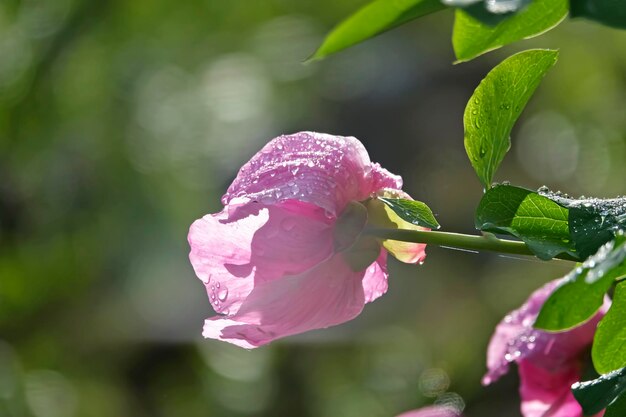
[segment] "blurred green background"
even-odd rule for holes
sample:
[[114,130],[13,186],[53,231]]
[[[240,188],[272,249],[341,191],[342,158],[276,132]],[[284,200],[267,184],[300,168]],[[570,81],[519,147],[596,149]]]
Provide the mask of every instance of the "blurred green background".
[[582,21],[566,22],[548,34],[455,67],[450,42],[452,13],[446,12],[417,21],[319,63],[302,64],[333,25],[366,1],[134,0],[1,0],[0,5],[0,417],[176,417],[213,416],[384,417],[434,402],[455,404],[471,417],[519,417],[516,375],[510,375],[493,387],[481,388],[486,346],[495,324],[539,285],[568,271],[570,264],[458,252],[430,246],[424,266],[408,266],[391,262],[390,292],[346,325],[289,338],[250,352],[200,337],[204,318],[213,314],[202,284],[188,265],[186,235],[192,220],[220,209],[219,199],[243,162],[273,136],[306,129],[355,136],[365,143],[373,160],[404,177],[407,192],[432,206],[445,230],[473,233],[473,212],[482,192],[463,150],[462,115],[465,103],[482,77],[500,60],[523,47],[560,47],[561,60],[549,74],[513,132],[513,147],[497,178],[530,187],[549,186],[577,195],[613,196],[626,193],[626,33]]

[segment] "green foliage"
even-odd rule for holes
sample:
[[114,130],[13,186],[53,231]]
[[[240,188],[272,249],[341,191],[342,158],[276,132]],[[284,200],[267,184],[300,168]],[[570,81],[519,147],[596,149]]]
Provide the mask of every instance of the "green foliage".
[[535,0],[529,6],[517,13],[513,14],[493,26],[484,22],[459,8],[456,12],[452,41],[455,53],[459,62],[467,61],[485,53],[511,43],[539,35],[555,27],[566,17],[568,10],[568,0]]
[[377,0],[368,4],[346,19],[329,33],[322,44],[312,57],[312,59],[319,59],[361,42],[416,18],[445,9],[444,5],[438,0]]
[[582,17],[594,20],[605,25],[621,28],[626,28],[626,3],[622,0],[571,0],[570,3],[572,17]]
[[[581,383],[577,383],[572,386],[572,391],[575,397],[582,407],[585,415],[592,415],[601,411],[614,402],[626,389],[626,367],[608,374],[602,375],[594,380]],[[619,406],[622,407],[621,400]],[[623,414],[618,415],[623,416]]]
[[626,395],[620,395],[606,410],[604,417],[622,417],[626,415]]
[[561,253],[576,255],[570,240],[568,217],[568,211],[553,201],[530,190],[508,185],[500,185],[488,190],[481,200],[477,209],[475,221],[476,228],[482,231],[510,234],[519,238],[525,242],[537,257],[546,260],[550,259]]
[[[626,341],[626,282],[621,282],[616,287],[612,305],[609,311],[599,325],[595,335],[594,344],[592,351],[592,357],[596,370],[603,373],[612,371],[626,366],[626,352],[623,345]],[[626,262],[622,262],[622,274],[626,274]]]
[[556,63],[558,52],[551,50],[528,50],[509,57],[493,69],[481,82],[467,104],[464,115],[465,149],[472,165],[485,188],[489,188],[495,173],[511,145],[510,138],[511,129],[548,70]]
[[[557,288],[544,304],[540,313],[535,323],[535,327],[546,330],[556,331],[571,328],[591,318],[602,304],[604,296],[616,279],[626,274],[626,238],[622,235],[615,240],[606,244],[594,255],[586,260],[583,264],[572,271],[561,286]],[[605,362],[606,346],[596,346],[593,347]],[[605,366],[596,367],[599,372],[611,371],[626,364],[609,368]],[[614,332],[614,327],[609,324],[601,324],[605,329],[604,334]],[[605,344],[604,338],[601,345]]]
[[433,229],[439,229],[440,226],[429,207],[424,203],[419,201],[397,198],[389,198],[379,197],[378,199],[381,201],[398,215],[402,219],[414,225]]
[[570,231],[580,257],[584,259],[595,253],[603,244],[615,238],[617,231],[626,229],[626,198],[602,199],[590,198],[574,199],[549,192],[542,194],[569,210],[570,214]]

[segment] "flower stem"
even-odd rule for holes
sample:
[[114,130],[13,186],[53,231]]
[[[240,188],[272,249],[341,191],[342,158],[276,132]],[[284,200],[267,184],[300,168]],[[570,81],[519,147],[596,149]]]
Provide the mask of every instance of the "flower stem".
[[[438,231],[426,231],[395,229],[367,228],[364,232],[365,234],[384,239],[408,242],[431,244],[466,250],[489,251],[510,254],[534,256],[534,254],[524,242],[497,238],[495,235],[484,235],[480,236]],[[566,254],[560,254],[554,257],[563,260],[578,262],[578,260],[570,255]]]

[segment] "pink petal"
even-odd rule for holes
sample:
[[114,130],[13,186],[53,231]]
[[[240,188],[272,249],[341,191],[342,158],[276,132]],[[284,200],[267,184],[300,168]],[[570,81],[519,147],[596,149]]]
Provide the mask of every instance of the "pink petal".
[[362,280],[364,272],[353,272],[339,253],[328,260],[305,272],[298,275],[286,276],[278,280],[266,282],[256,286],[243,303],[237,314],[226,317],[213,317],[206,320],[203,333],[204,337],[222,340],[246,348],[254,348],[268,343],[278,338],[335,325],[351,320],[361,312],[365,302]]
[[519,362],[521,406],[521,410],[524,417],[583,417],[582,409],[574,397],[570,388],[573,383],[580,379],[579,363],[574,363],[556,372],[551,372],[528,361],[524,360]]
[[373,181],[372,192],[376,192],[383,189],[401,190],[403,183],[402,178],[398,175],[393,174],[384,168],[383,168],[377,163],[372,163],[372,173]]
[[324,209],[332,216],[337,216],[350,201],[362,201],[381,186],[397,188],[401,187],[401,177],[394,176],[376,164],[372,164],[364,147],[356,138],[330,135],[311,132],[301,132],[291,135],[285,135],[273,139],[247,163],[241,168],[236,178],[222,199],[224,205],[252,201],[271,204],[288,199],[293,199],[314,204]]
[[387,259],[387,252],[383,249],[381,249],[381,253],[377,260],[366,269],[362,282],[365,298],[365,302],[368,303],[373,301],[387,292],[388,286]]
[[559,284],[562,280],[556,280],[547,284],[532,294],[523,306],[507,315],[498,325],[489,345],[487,353],[487,363],[488,371],[483,380],[483,384],[487,385],[498,379],[508,371],[510,362],[518,362],[525,359],[550,371],[557,371],[561,368],[577,358],[585,348],[591,344],[598,323],[608,309],[609,301],[605,299],[605,304],[594,317],[582,325],[567,331],[555,333],[544,332],[533,328],[534,322],[544,302]]
[[322,209],[310,204],[291,200],[272,206],[255,203],[235,207],[229,206],[219,213],[205,216],[192,224],[188,237],[191,248],[190,259],[197,275],[205,284],[211,303],[217,312],[234,314],[256,285],[278,279],[288,274],[293,275],[299,274],[311,268],[331,256],[333,252],[333,222],[325,216]]
[[419,409],[407,412],[397,416],[398,417],[463,417],[457,411],[452,408],[448,407],[438,406],[430,406]]

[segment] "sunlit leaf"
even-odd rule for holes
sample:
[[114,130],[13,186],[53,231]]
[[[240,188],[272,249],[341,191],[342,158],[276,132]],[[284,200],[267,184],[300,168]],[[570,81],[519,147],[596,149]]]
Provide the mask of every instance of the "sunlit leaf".
[[440,228],[440,226],[429,207],[424,203],[419,201],[397,198],[387,198],[379,197],[378,199],[384,203],[402,219],[412,224],[423,227],[434,229]]
[[464,115],[465,149],[472,165],[485,188],[489,188],[496,171],[510,147],[510,134],[513,126],[529,100],[548,70],[556,63],[558,52],[551,50],[528,50],[509,57],[493,69],[481,82],[467,104]]
[[453,45],[457,60],[461,62],[470,60],[484,53],[514,42],[539,35],[555,27],[566,17],[569,8],[568,0],[535,0],[527,7],[514,14],[512,14],[495,25],[491,25],[478,19],[462,9],[456,11],[453,35]]
[[[616,279],[626,274],[626,238],[621,234],[616,240],[608,243],[581,265],[568,274],[564,281],[551,295],[545,302],[535,323],[535,327],[545,330],[555,331],[569,329],[591,318],[602,305],[604,296]],[[599,367],[598,372],[604,372],[618,368]],[[594,344],[594,349],[598,348]]]
[[501,185],[487,190],[480,202],[476,212],[475,225],[477,229],[488,232],[509,234],[517,237],[524,241],[537,257],[547,260],[552,258],[561,253],[566,253],[572,256],[576,256],[569,234],[568,211],[553,201],[533,191],[509,185]]
[[[592,352],[592,358],[596,369],[600,372],[609,372],[626,366],[626,349],[624,348],[626,343],[626,282],[622,282],[617,285],[610,310],[600,323],[596,332]],[[621,273],[626,274],[626,265]]]
[[343,21],[328,34],[322,44],[310,59],[320,59],[354,45],[414,19],[447,8],[438,0],[374,0]]

